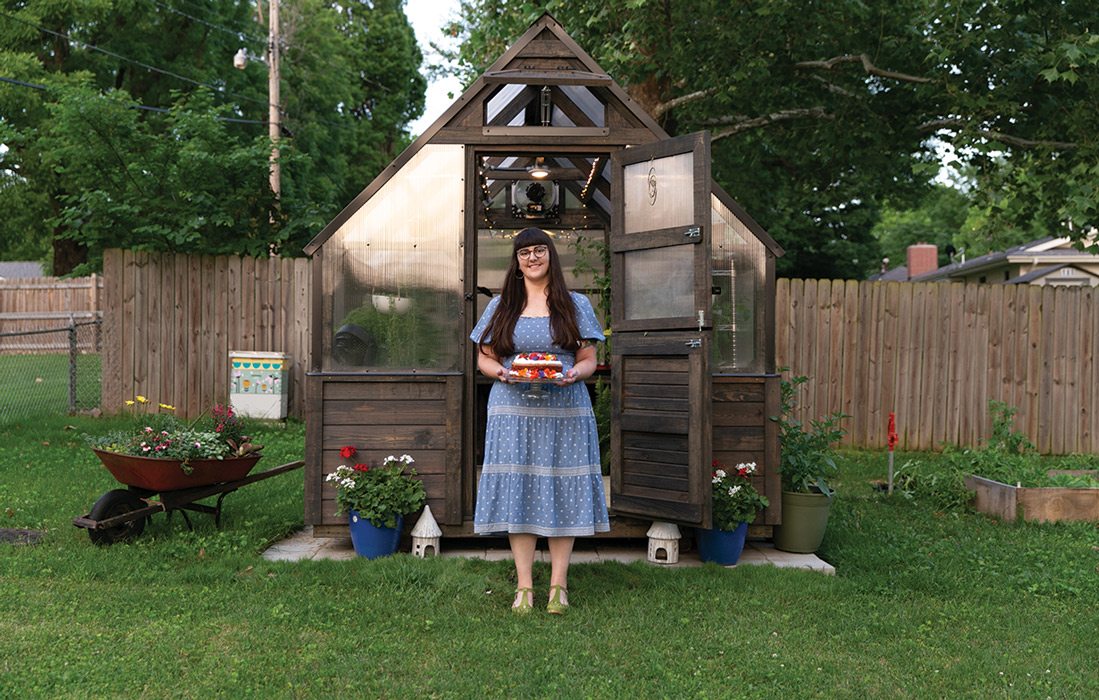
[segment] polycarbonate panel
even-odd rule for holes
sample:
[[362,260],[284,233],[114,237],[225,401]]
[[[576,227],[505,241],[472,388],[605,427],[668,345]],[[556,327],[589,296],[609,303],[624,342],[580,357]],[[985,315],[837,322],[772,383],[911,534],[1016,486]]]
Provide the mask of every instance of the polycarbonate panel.
[[761,341],[763,337],[764,307],[763,285],[766,272],[766,248],[750,231],[716,196],[712,196],[712,286],[719,292],[712,298],[712,314],[714,325],[714,339],[712,354],[712,366],[715,371],[764,372]]
[[694,293],[694,245],[677,246],[638,250],[624,253],[624,271],[623,289],[624,315],[627,320],[696,316]]
[[693,171],[693,151],[628,165],[624,169],[624,230],[626,234],[694,224],[693,199],[694,186]]
[[463,324],[461,296],[463,287],[464,145],[426,145],[385,184],[324,244],[322,255],[324,287],[324,326],[332,330],[324,339],[323,369],[362,369],[456,370],[461,368]]
[[605,120],[606,108],[602,101],[587,86],[560,85],[559,88],[575,105],[581,109],[590,120],[593,127],[605,127]]

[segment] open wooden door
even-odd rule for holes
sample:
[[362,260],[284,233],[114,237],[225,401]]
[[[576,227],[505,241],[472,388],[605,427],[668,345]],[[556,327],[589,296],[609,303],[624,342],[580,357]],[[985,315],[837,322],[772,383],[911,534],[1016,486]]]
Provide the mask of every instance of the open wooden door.
[[709,528],[711,517],[711,384],[709,366],[711,331],[711,221],[710,136],[704,132],[619,151],[612,156],[612,222],[610,240],[612,259],[612,365],[611,504],[613,512]]

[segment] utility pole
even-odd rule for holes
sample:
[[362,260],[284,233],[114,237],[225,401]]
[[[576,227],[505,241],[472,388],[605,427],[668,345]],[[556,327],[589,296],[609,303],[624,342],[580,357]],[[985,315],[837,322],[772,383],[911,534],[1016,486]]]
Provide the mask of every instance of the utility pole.
[[281,196],[281,172],[279,160],[279,141],[281,133],[279,105],[280,101],[279,32],[279,0],[269,0],[269,30],[268,55],[269,93],[268,97],[269,107],[269,136],[273,144],[270,160],[270,187],[276,198]]

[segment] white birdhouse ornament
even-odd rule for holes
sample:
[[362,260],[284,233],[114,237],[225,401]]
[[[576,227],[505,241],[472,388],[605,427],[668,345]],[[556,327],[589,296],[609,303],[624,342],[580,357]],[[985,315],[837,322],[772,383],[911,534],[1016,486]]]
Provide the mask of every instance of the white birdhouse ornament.
[[681,536],[680,530],[674,523],[660,522],[654,522],[647,533],[648,538],[648,552],[647,559],[650,563],[670,565],[678,563],[679,557],[679,540]]
[[411,533],[412,543],[412,553],[418,557],[425,558],[429,553],[434,556],[439,555],[439,548],[442,532],[432,514],[429,506],[425,506],[423,513],[417,522]]

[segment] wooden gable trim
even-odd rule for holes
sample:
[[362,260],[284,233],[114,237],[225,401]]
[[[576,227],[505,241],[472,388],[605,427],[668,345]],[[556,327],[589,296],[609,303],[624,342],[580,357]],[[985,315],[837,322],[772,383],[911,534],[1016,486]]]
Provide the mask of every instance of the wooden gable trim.
[[542,70],[508,69],[509,70],[486,72],[483,77],[486,83],[491,85],[502,84],[537,84],[560,85],[602,86],[611,85],[612,80],[609,75],[576,70]]

